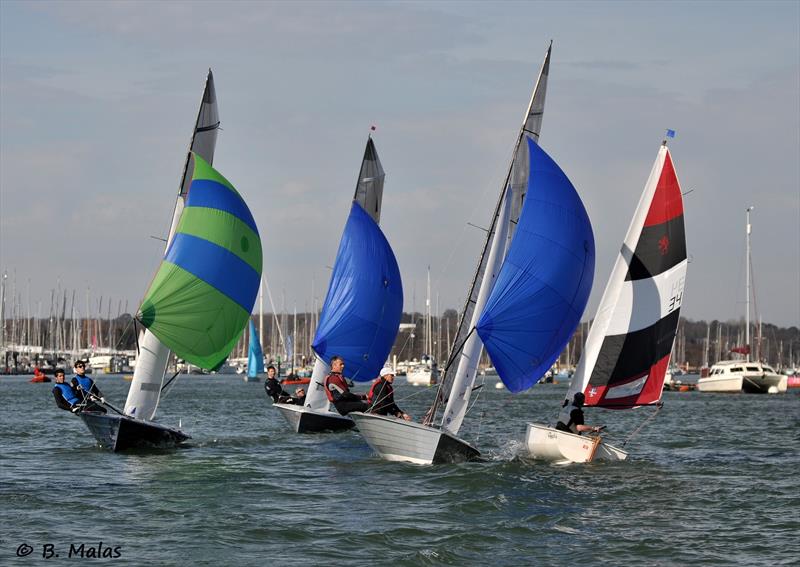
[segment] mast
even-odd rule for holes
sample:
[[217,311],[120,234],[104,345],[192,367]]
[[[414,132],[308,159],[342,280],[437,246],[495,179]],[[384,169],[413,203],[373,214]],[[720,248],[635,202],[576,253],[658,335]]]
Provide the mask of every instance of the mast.
[[440,401],[447,400],[442,426],[452,433],[457,433],[465,414],[476,373],[482,347],[480,340],[473,331],[499,271],[522,208],[529,172],[529,167],[526,148],[522,141],[526,135],[538,142],[541,127],[552,46],[552,41],[547,50],[516,140],[506,175],[466,299],[451,348],[453,352],[462,345],[457,366],[451,366],[441,382],[440,390],[429,414],[431,420],[435,419],[435,412]]
[[751,350],[750,339],[750,268],[751,244],[750,239],[751,232],[750,213],[755,207],[750,205],[746,210],[746,297],[746,316],[745,335],[746,355],[745,362],[751,362],[750,354]]

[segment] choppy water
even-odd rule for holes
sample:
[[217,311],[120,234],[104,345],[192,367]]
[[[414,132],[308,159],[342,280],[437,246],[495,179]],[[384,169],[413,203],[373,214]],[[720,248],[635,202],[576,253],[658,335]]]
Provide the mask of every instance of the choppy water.
[[[487,385],[462,430],[489,458],[489,462],[425,467],[385,462],[374,456],[358,434],[295,435],[266,400],[261,383],[243,383],[239,377],[189,377],[181,378],[162,406],[161,422],[181,425],[194,438],[190,448],[156,453],[112,454],[97,448],[81,420],[55,407],[50,384],[29,384],[24,377],[0,377],[2,468],[0,472],[0,565],[49,565],[82,560],[68,557],[70,544],[116,548],[120,556],[104,562],[117,565],[720,565],[797,565],[800,557],[798,478],[800,467],[800,392],[771,396],[664,393],[665,409],[627,447],[632,452],[628,462],[558,466],[523,460],[517,455],[528,420],[551,420],[566,386],[540,385],[517,397]],[[643,421],[647,411],[611,412],[587,410],[588,423],[606,423],[618,442]],[[433,393],[403,385],[397,388],[401,406],[419,418]],[[129,383],[114,375],[97,378],[107,398],[122,406]],[[15,552],[24,543],[34,548],[32,554],[18,559]],[[41,558],[45,543],[60,557]]]

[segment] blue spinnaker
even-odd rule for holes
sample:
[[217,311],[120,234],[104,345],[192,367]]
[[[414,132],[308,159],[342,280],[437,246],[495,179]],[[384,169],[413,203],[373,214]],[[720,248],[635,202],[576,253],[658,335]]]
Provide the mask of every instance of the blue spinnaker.
[[248,362],[248,377],[256,377],[264,372],[264,358],[262,349],[259,338],[252,319],[249,320],[249,339]]
[[350,214],[343,233],[312,348],[328,365],[333,355],[341,356],[345,361],[344,376],[357,381],[366,381],[376,378],[390,352],[398,331],[402,313],[403,297],[400,273],[393,251],[379,227],[357,202],[353,202]]
[[508,253],[477,326],[477,331],[501,379],[509,390],[516,393],[531,387],[545,374],[555,361],[579,323],[590,293],[594,275],[595,253],[593,233],[588,215],[574,187],[559,166],[532,140],[528,139],[531,166],[527,194],[519,222]]

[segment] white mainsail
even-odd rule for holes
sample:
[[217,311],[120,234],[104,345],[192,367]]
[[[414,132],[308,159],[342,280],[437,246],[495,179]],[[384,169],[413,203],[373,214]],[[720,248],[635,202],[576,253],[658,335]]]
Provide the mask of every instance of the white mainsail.
[[442,382],[443,391],[449,392],[441,427],[456,435],[463,421],[476,375],[482,347],[482,343],[476,333],[470,333],[475,327],[501,267],[521,211],[529,175],[528,153],[527,144],[521,143],[527,136],[538,142],[542,122],[552,46],[552,41],[546,52],[512,155],[512,160],[498,201],[461,318],[452,349],[458,349],[463,343],[455,371],[449,371]]
[[[140,345],[133,378],[124,409],[126,415],[146,420],[152,420],[158,407],[163,381],[170,352],[150,331],[146,330]],[[209,70],[195,126],[183,170],[167,243],[165,249],[168,247],[177,228],[191,180],[189,173],[193,170],[193,159],[191,153],[195,152],[212,165],[218,129],[220,124],[213,75]]]

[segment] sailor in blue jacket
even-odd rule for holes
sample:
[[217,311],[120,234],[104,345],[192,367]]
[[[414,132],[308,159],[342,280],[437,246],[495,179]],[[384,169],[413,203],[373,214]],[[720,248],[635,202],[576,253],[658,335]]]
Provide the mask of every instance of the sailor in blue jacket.
[[99,398],[103,397],[93,380],[85,374],[86,362],[78,360],[74,365],[76,374],[71,381],[73,387],[81,393],[84,399],[86,399],[90,393]]
[[83,402],[86,404],[84,411],[94,411],[102,413],[106,413],[106,411],[102,406],[95,403],[95,399],[104,404],[105,399],[93,380],[85,375],[86,362],[79,360],[75,364],[75,371],[76,373],[71,382],[73,387],[82,397]]
[[53,389],[53,393],[57,406],[61,409],[75,412],[79,411],[82,400],[80,396],[70,384],[65,381],[65,371],[59,368],[55,370],[55,385]]

